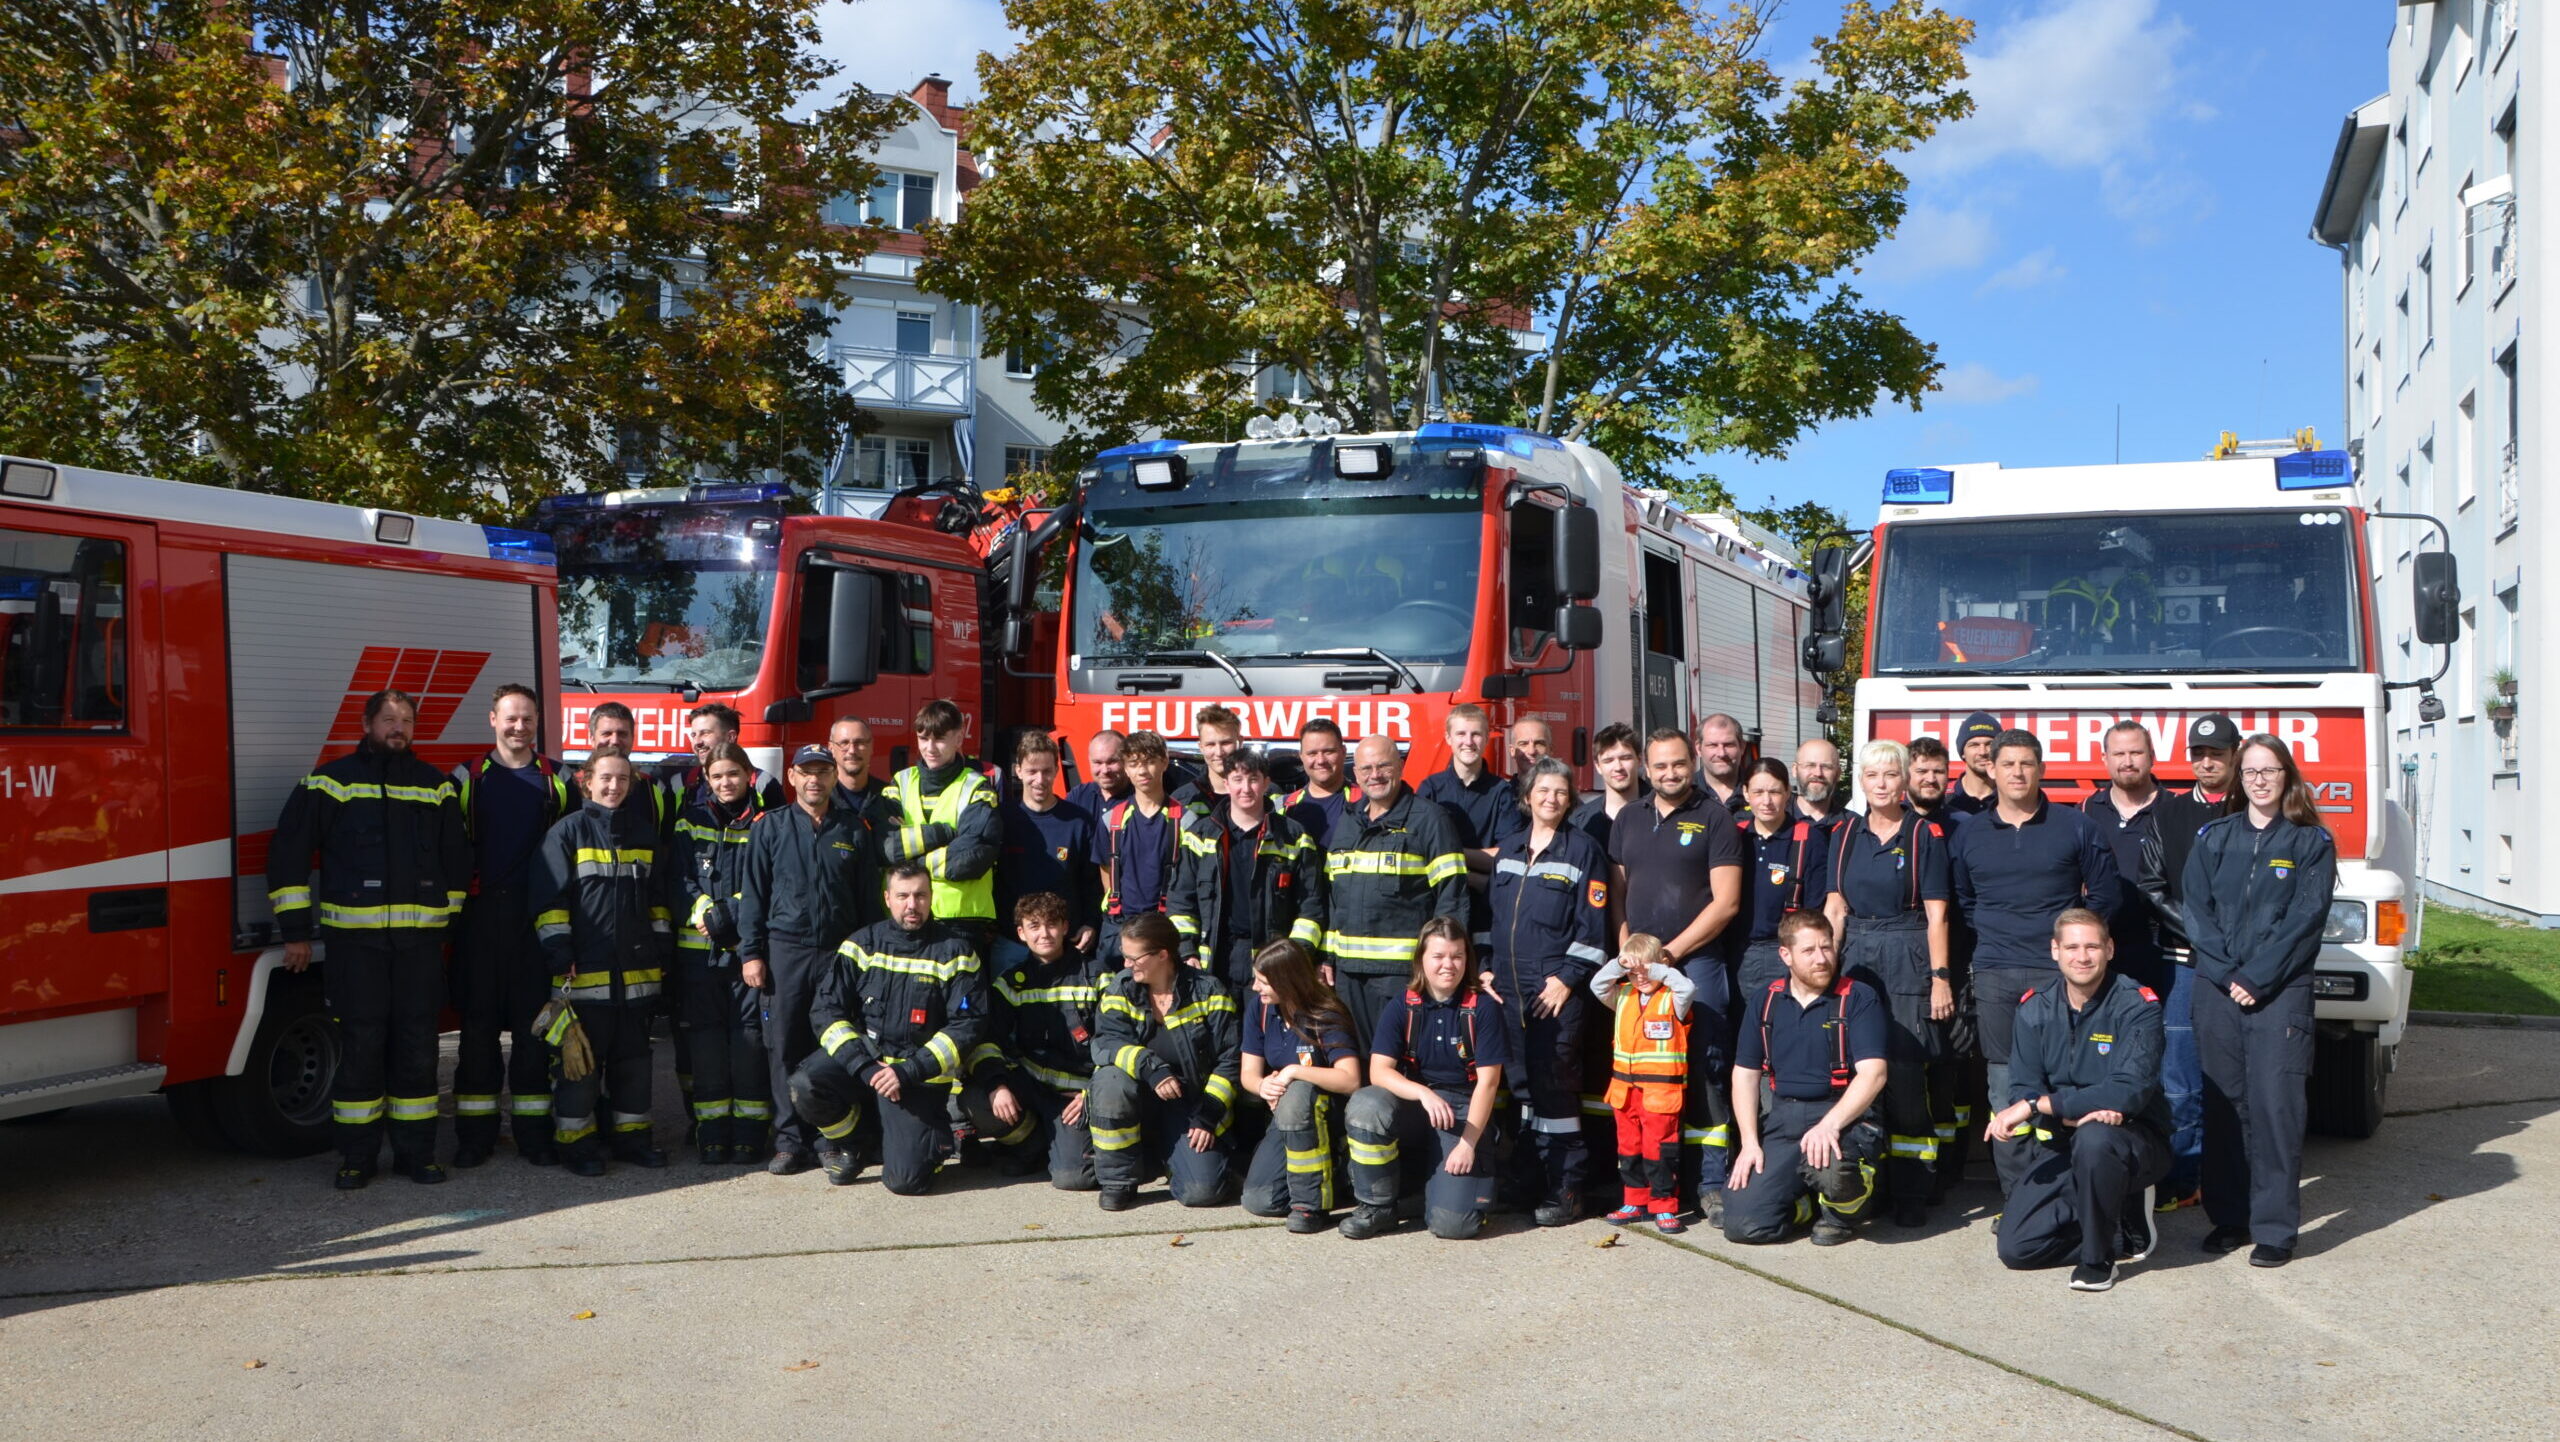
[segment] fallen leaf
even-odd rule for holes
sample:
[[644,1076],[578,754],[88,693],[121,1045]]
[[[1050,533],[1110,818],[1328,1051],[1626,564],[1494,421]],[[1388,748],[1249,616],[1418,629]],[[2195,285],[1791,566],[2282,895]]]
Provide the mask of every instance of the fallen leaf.
[[1024,1230],[1044,1230],[1046,1224],[1034,1223],[1024,1224]]
[[573,1314],[573,1320],[593,1320],[597,1314],[592,1310],[584,1310]]
[[798,1372],[816,1369],[821,1365],[818,1361],[804,1359],[796,1364],[787,1365],[782,1369],[788,1372]]
[[1592,1243],[1592,1247],[1604,1249],[1611,1248],[1620,1245],[1622,1238],[1620,1234],[1611,1233]]
[[2334,1367],[2338,1364],[2332,1361],[2320,1361],[2316,1364],[2323,1367]]
[[1186,1234],[1176,1234],[1169,1242],[1170,1246],[1178,1248],[1191,1245]]
[[267,1364],[261,1359],[251,1359],[244,1363],[244,1370],[250,1370],[263,1369]]
[[2445,1200],[2444,1194],[2438,1193],[2428,1193],[2428,1200],[2439,1202]]

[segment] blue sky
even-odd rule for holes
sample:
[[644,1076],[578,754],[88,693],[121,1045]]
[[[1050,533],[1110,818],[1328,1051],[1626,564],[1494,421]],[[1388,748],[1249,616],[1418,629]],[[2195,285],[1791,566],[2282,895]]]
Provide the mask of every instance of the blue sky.
[[[1958,0],[1978,25],[1969,83],[1978,112],[1911,156],[1912,208],[1900,234],[1874,256],[1858,283],[1871,302],[1900,313],[1938,347],[1947,373],[1919,414],[1897,407],[1813,433],[1780,462],[1717,456],[1706,463],[1743,502],[1821,500],[1860,525],[1872,519],[1882,473],[1891,466],[1993,460],[2014,466],[2101,463],[2114,458],[2119,402],[2124,460],[2201,457],[2224,428],[2255,438],[2315,425],[2328,445],[2343,438],[2337,259],[2306,234],[2343,114],[2382,90],[2394,4],[2377,0]],[[867,0],[830,7],[820,23],[852,81],[901,90],[930,70],[953,78],[956,100],[974,96],[974,55],[1009,43],[994,0]],[[1782,55],[1838,14],[1832,0],[1794,0],[1775,40]]]

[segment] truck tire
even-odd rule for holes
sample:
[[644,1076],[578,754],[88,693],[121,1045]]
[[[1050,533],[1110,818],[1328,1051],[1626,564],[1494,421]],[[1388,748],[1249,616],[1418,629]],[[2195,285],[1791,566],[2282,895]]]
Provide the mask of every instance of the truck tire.
[[2356,1030],[2324,1031],[2317,1037],[2313,1075],[2310,1080],[2310,1124],[2315,1133],[2351,1139],[2368,1139],[2377,1133],[2383,1120],[2390,1062],[2376,1033]]
[[239,1150],[274,1157],[294,1157],[313,1154],[331,1146],[331,1092],[340,1059],[339,1041],[317,979],[279,975],[271,983],[267,1005],[241,1075],[212,1080],[214,1116],[224,1137]]
[[212,1150],[228,1150],[231,1143],[220,1127],[215,1108],[215,1092],[220,1079],[180,1084],[164,1088],[163,1096],[182,1135],[192,1144]]

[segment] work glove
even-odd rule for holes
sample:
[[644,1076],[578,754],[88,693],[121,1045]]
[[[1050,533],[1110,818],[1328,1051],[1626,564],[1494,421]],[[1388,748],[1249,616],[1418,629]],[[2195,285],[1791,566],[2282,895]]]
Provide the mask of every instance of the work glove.
[[535,1017],[535,1030],[559,1053],[561,1078],[572,1082],[582,1080],[595,1070],[592,1045],[572,1006],[563,998],[554,997]]
[[919,826],[895,828],[889,832],[884,847],[885,854],[894,862],[913,860],[949,845],[956,835],[954,828],[943,823],[927,823]]

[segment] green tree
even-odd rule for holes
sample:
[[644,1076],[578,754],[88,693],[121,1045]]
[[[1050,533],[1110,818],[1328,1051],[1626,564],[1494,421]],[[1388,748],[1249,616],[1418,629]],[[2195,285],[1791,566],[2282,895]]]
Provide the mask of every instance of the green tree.
[[[924,285],[987,308],[986,344],[1045,347],[1035,400],[1072,428],[1062,459],[1147,431],[1226,435],[1251,411],[1255,373],[1283,366],[1336,423],[1363,429],[1414,423],[1439,407],[1478,419],[1531,423],[1594,441],[1640,483],[1665,484],[1681,458],[1720,448],[1776,456],[1810,423],[1866,413],[1883,394],[1915,405],[1939,370],[1933,350],[1895,317],[1863,305],[1848,276],[1903,215],[1905,184],[1891,159],[1970,107],[1956,85],[1969,23],[1916,0],[1852,1],[1792,80],[1759,53],[1774,2],[1751,0],[1720,9],[1667,0],[1247,0],[1209,7],[1181,0],[1006,0],[1020,49],[982,62],[970,140],[991,171],[923,271]],[[1520,352],[1509,335],[1537,317],[1549,336],[1544,354]]]
[[869,185],[869,146],[893,121],[893,101],[861,92],[824,104],[810,0],[17,0],[0,14],[0,450],[237,486],[449,514],[503,514],[554,490],[615,479],[617,442],[671,477],[699,466],[812,480],[859,415],[825,365],[819,340],[838,299],[837,273],[867,252],[878,232],[825,223],[825,200]]

